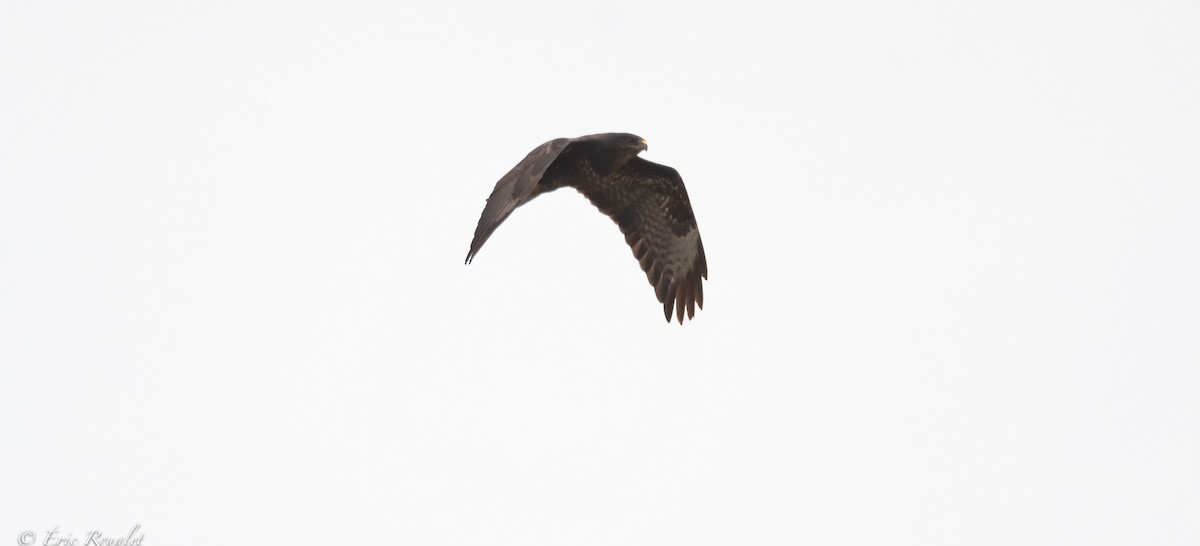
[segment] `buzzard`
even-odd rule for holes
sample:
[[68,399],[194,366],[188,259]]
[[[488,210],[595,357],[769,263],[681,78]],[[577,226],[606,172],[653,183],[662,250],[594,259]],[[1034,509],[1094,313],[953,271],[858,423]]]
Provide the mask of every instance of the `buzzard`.
[[671,322],[673,310],[682,325],[686,308],[688,318],[694,318],[695,308],[703,306],[702,278],[707,279],[706,259],[697,225],[683,181],[675,169],[636,157],[648,147],[645,140],[635,135],[622,133],[607,133],[571,138],[559,138],[539,145],[497,182],[482,212],[466,260],[469,264],[493,232],[515,209],[542,194],[567,186],[574,187],[618,225],[663,306],[667,321]]

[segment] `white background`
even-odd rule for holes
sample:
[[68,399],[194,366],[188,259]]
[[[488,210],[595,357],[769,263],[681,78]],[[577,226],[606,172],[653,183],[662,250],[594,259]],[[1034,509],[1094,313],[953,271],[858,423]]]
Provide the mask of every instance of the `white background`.
[[[201,544],[947,544],[1200,544],[1200,6],[1193,2],[477,3],[4,1],[0,26],[0,545],[23,533],[120,536],[140,522],[145,546]],[[469,267],[462,263],[484,200],[499,176],[545,139],[611,131],[634,132],[651,143],[645,158],[678,168],[688,185],[711,265],[704,310],[684,326],[668,323],[616,227],[572,190],[553,193],[516,212]]]

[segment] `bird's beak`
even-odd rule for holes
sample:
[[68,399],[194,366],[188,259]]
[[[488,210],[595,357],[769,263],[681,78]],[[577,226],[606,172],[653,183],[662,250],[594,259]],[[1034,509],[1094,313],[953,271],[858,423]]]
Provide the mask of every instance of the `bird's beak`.
[[641,144],[642,150],[647,151],[648,151],[648,145],[645,139],[642,139]]

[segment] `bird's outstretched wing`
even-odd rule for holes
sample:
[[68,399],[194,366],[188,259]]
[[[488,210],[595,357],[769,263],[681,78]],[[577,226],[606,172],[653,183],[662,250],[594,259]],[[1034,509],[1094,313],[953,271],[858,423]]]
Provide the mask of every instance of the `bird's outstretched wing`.
[[502,222],[519,206],[528,198],[547,169],[573,139],[561,138],[546,142],[532,151],[497,182],[484,208],[477,226],[465,263],[470,263],[485,242]]
[[640,265],[654,289],[658,300],[663,303],[667,321],[671,320],[673,311],[682,325],[685,308],[689,319],[694,316],[695,308],[703,306],[702,278],[707,279],[706,258],[693,211],[682,179],[675,169],[635,157],[610,176],[577,187],[591,202],[618,224]]

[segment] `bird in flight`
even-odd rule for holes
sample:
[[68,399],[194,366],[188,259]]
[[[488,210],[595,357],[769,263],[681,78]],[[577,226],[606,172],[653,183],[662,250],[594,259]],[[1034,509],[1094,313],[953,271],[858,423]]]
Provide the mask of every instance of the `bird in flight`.
[[694,318],[695,308],[703,306],[702,278],[707,279],[707,264],[696,221],[683,181],[675,169],[636,157],[648,148],[646,141],[635,135],[623,133],[606,133],[572,138],[558,138],[539,145],[497,182],[482,212],[466,260],[469,264],[493,232],[515,209],[542,194],[567,186],[575,188],[618,225],[663,306],[666,321],[671,322],[673,311],[682,325],[685,309],[689,319]]

